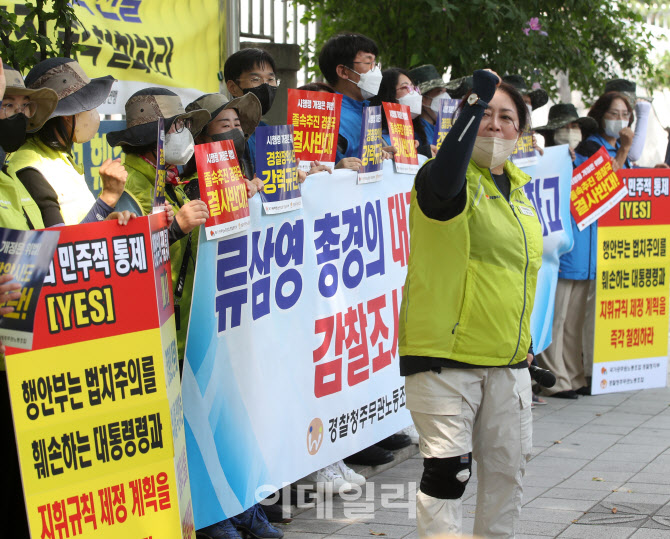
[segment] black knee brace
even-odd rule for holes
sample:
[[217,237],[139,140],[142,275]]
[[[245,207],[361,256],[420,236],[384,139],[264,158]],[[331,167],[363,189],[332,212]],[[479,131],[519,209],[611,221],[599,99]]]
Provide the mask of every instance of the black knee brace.
[[463,494],[471,474],[471,470],[472,452],[461,456],[446,458],[424,458],[424,470],[420,485],[421,492],[435,498],[444,499],[459,499]]

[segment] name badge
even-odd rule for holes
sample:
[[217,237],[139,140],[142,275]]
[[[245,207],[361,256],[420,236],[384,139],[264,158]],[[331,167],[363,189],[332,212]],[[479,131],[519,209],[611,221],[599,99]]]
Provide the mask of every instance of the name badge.
[[517,205],[518,210],[523,214],[527,216],[534,216],[534,214],[532,210],[531,209],[521,205]]

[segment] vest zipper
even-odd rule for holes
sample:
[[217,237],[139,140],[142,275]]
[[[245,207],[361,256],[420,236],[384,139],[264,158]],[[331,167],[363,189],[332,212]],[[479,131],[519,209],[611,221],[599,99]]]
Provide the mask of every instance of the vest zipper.
[[[512,193],[521,187],[514,189],[511,188],[511,180],[510,183],[510,194],[509,199],[506,199],[516,220],[521,228],[524,239],[524,243],[526,262],[524,270],[523,305],[522,311],[519,324],[519,330],[517,344],[513,355],[508,363],[509,366],[514,359],[519,348],[522,331],[523,317],[524,317],[526,305],[527,273],[529,262],[527,239],[523,226],[514,209],[514,207],[511,201],[511,197]],[[504,199],[505,199],[504,195],[500,189],[492,173],[490,174],[494,184]]]

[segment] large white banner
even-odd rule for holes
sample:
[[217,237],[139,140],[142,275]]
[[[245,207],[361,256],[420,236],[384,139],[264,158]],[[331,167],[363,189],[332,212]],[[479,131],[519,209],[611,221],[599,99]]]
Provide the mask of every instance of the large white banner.
[[237,514],[256,502],[257,486],[270,485],[264,492],[291,482],[375,443],[412,423],[405,405],[404,380],[398,373],[398,317],[409,252],[408,206],[413,177],[394,173],[392,161],[384,162],[384,181],[356,186],[357,173],[342,170],[310,176],[302,188],[304,209],[277,215],[263,215],[259,197],[250,200],[251,228],[246,232],[217,241],[206,241],[201,233],[182,385],[189,466],[197,529]]

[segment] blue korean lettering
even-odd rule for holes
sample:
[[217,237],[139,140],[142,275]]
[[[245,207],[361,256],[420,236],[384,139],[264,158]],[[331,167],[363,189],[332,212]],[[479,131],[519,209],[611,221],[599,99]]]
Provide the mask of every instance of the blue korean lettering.
[[[377,200],[374,207],[371,202],[367,202],[365,208],[365,235],[367,248],[370,253],[374,253],[377,246],[379,246],[379,258],[375,261],[371,262],[366,265],[366,275],[368,278],[374,275],[385,275],[384,254],[384,244],[381,205],[380,200]],[[375,214],[375,206],[376,208],[376,217]]]
[[[229,328],[238,327],[241,323],[242,306],[248,302],[247,277],[247,235],[237,237],[219,241],[218,246],[216,268],[216,276],[217,294],[215,302],[215,306],[218,319],[218,333],[222,332]],[[227,309],[231,309],[230,325],[227,324]]]

